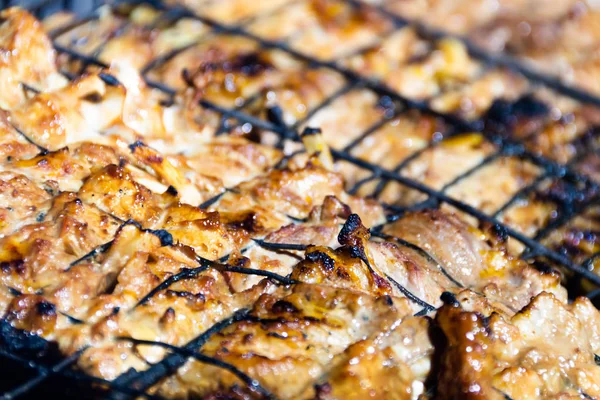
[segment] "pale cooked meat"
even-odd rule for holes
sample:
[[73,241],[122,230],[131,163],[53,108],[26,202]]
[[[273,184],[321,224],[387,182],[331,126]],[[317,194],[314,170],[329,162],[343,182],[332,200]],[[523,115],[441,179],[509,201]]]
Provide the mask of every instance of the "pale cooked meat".
[[151,36],[151,32],[145,30],[141,28],[133,27],[126,32],[106,42],[98,53],[98,59],[110,65],[115,60],[119,60],[119,62],[126,62],[138,70],[143,68],[156,56],[152,45]]
[[359,54],[348,57],[341,62],[345,65],[368,76],[372,76],[383,79],[395,71],[403,68],[412,61],[424,56],[431,50],[430,43],[420,38],[416,31],[412,28],[408,27],[399,30],[382,39],[380,42],[360,52]]
[[[541,172],[539,168],[525,161],[515,158],[501,158],[482,167],[468,177],[449,188],[447,192],[449,196],[462,201],[488,214],[492,214],[507,202],[520,190],[533,183],[534,180]],[[495,183],[491,186],[487,184],[492,181]]]
[[369,3],[382,5],[391,11],[395,12],[404,17],[423,21],[430,25],[440,28],[441,27],[455,33],[463,33],[467,31],[492,20],[497,14],[500,2],[489,0],[479,0],[475,1],[465,0],[454,1],[450,0],[367,0]]
[[[321,126],[325,139],[331,147],[339,149],[352,144],[355,139],[362,139],[349,151],[352,155],[392,170],[409,156],[442,137],[447,129],[436,119],[415,113],[402,115],[381,126],[364,138],[360,137],[372,127],[384,121],[387,110],[382,109],[373,93],[365,90],[358,90],[342,95],[307,121],[305,126]],[[442,189],[456,178],[475,167],[493,153],[495,147],[480,134],[463,134],[443,141],[426,150],[402,169],[401,174],[435,189]],[[531,183],[539,172],[537,168],[526,162],[514,159],[504,158],[491,163],[467,178],[450,187],[449,194],[458,199],[477,206],[482,205],[486,211],[494,211],[519,190]],[[410,204],[423,198],[419,195],[393,181],[379,187],[381,180],[375,179],[359,188],[358,194],[368,195],[376,188],[381,191],[381,199],[391,203]],[[368,172],[354,170],[340,163],[337,168],[344,175],[349,186],[366,177]],[[492,187],[482,184],[491,176],[503,178],[501,183]],[[353,112],[357,108],[374,110],[366,113]]]
[[0,14],[0,50],[2,54],[0,65],[0,80],[3,84],[2,94],[0,96],[0,107],[11,110],[25,100],[25,90],[21,84],[24,83],[43,90],[49,90],[60,87],[65,84],[65,79],[57,73],[55,63],[56,54],[49,39],[44,33],[42,24],[26,11],[16,8],[4,9]]
[[[352,155],[373,163],[383,166],[392,170],[405,159],[414,153],[426,147],[432,142],[441,139],[449,128],[439,119],[428,115],[424,115],[417,112],[405,112],[390,121],[362,140],[350,151]],[[353,178],[349,176],[349,181]]]
[[[360,50],[366,46],[377,42],[393,28],[389,20],[383,18],[371,9],[351,4],[338,0],[303,0],[289,2],[286,6],[269,13],[264,13],[247,25],[249,31],[267,39],[285,40],[296,50],[323,59],[334,59],[348,55]],[[283,25],[282,20],[286,21]]]
[[[366,76],[375,76],[402,95],[410,98],[425,99],[440,95],[447,89],[475,79],[481,74],[483,69],[482,65],[469,55],[464,44],[454,39],[442,39],[433,46],[422,42],[412,30],[406,29],[396,34],[392,35],[381,43],[343,61],[349,66]],[[396,46],[402,50],[397,52]]]
[[317,58],[326,60],[335,59],[348,55],[376,42],[382,36],[391,31],[393,26],[391,21],[367,7],[348,3],[338,0],[309,0],[305,3],[309,9],[311,24],[298,31],[289,38],[290,46],[299,51]]
[[408,1],[388,0],[376,0],[370,2],[383,5],[388,9],[404,17],[421,21],[433,27],[457,34],[465,35],[478,44],[491,51],[506,51],[519,57],[524,61],[543,71],[597,93],[599,88],[594,77],[598,74],[599,25],[600,15],[595,4],[587,1],[563,0],[557,1],[539,0],[463,1],[441,0],[430,1],[412,0]]
[[183,156],[174,155],[169,158],[178,160],[178,167],[185,166],[193,171],[200,171],[205,175],[218,178],[226,188],[231,188],[242,182],[258,176],[266,171],[277,163],[281,157],[281,153],[273,148],[259,145],[240,138],[227,136],[220,138],[216,138],[188,152]]
[[369,3],[382,4],[388,9],[408,18],[420,20],[434,27],[444,29],[454,33],[466,34],[475,29],[491,23],[500,18],[510,18],[531,23],[538,21],[544,21],[559,19],[568,13],[578,3],[574,0],[561,0],[557,1],[543,0],[480,0],[476,1],[462,0],[457,1],[449,0],[368,0]]
[[485,46],[493,50],[506,49],[541,71],[554,75],[565,81],[593,92],[598,93],[599,88],[594,78],[598,73],[599,28],[600,14],[596,6],[590,2],[576,2],[568,0],[556,2],[546,9],[555,11],[553,16],[549,15],[536,19],[528,9],[526,15],[508,15],[472,33],[472,37]]
[[558,216],[558,205],[534,193],[530,195],[516,200],[510,207],[499,214],[498,217],[500,221],[517,230],[524,233],[526,236],[533,237],[541,228],[545,226]]
[[[385,228],[386,232],[421,247],[432,255],[454,281],[465,287],[484,294],[490,300],[505,305],[508,309],[517,310],[525,306],[533,296],[543,291],[555,293],[560,299],[565,300],[566,291],[560,285],[560,277],[555,273],[544,274],[510,255],[504,244],[501,232],[492,232],[489,236],[469,226],[455,216],[433,211],[425,211],[408,215]],[[493,235],[500,235],[496,239]]]
[[[331,148],[341,149],[356,139],[370,127],[384,118],[386,111],[385,107],[380,105],[377,95],[371,91],[362,89],[352,91],[339,97],[326,107],[320,110],[305,122],[304,126],[313,127],[319,127],[322,131],[324,138]],[[356,110],[363,110],[367,112],[356,112]]]
[[[200,40],[209,30],[207,26],[196,19],[188,18],[182,18],[171,24],[159,23],[162,15],[160,11],[146,4],[142,4],[130,10],[126,16],[115,10],[106,10],[96,19],[72,25],[71,15],[62,16],[57,13],[45,20],[45,29],[50,32],[54,30],[60,33],[56,39],[59,44],[80,53],[89,55],[95,54],[99,60],[110,65],[114,62],[126,62],[140,70],[145,67],[154,59],[169,52],[182,48]],[[74,73],[78,73],[81,67],[80,62],[59,56],[59,64],[64,68]]]
[[[278,40],[285,40],[289,38],[314,24],[314,9],[310,7],[310,1],[294,1],[287,5],[270,13],[260,15],[254,20],[247,24],[247,30],[265,39]],[[282,24],[282,19],[287,22]]]
[[502,70],[493,70],[485,73],[471,82],[461,85],[456,88],[450,88],[434,98],[431,102],[432,108],[438,111],[448,113],[455,113],[463,116],[468,119],[475,119],[481,117],[492,105],[496,99],[502,99],[506,101],[514,101],[528,89],[528,85],[523,78],[515,74]]
[[156,36],[153,43],[154,51],[156,56],[163,55],[170,51],[185,47],[201,39],[208,31],[207,26],[201,22],[195,19],[182,18],[173,25],[161,30]]
[[[440,139],[447,133],[448,128],[441,120],[415,112],[406,112],[384,124],[358,142],[350,150],[351,155],[374,164],[393,170],[416,152],[420,151],[427,147],[430,143]],[[371,175],[368,171],[358,169],[352,164],[346,164],[338,162],[336,166],[344,177],[349,188]],[[363,181],[356,193],[363,196],[372,195],[381,183],[381,179],[372,179],[368,181]]]
[[[480,134],[465,134],[450,138],[426,150],[410,163],[401,171],[402,175],[424,183],[428,186],[439,190],[450,184],[453,180],[476,166],[494,151],[494,146]],[[415,193],[406,188],[395,183],[389,183],[382,192],[381,198],[388,202],[403,204],[411,204],[420,198],[415,198]]]
[[76,20],[76,15],[68,10],[58,11],[48,16],[41,21],[45,30],[50,33],[62,28],[72,23]]
[[333,247],[337,246],[337,237],[341,226],[351,214],[351,208],[332,195],[329,195],[324,198],[322,205],[312,209],[305,224],[293,224],[287,225],[278,230],[271,233],[265,237],[265,241],[269,243],[280,243],[310,245],[316,243],[327,246]]
[[384,80],[388,85],[396,90],[401,94],[408,97],[421,99],[428,98],[438,95],[444,91],[444,87],[459,84],[468,80],[475,79],[481,72],[482,66],[470,57],[462,43],[452,39],[444,39],[437,43],[436,48],[422,60],[410,64],[406,67],[389,73]]

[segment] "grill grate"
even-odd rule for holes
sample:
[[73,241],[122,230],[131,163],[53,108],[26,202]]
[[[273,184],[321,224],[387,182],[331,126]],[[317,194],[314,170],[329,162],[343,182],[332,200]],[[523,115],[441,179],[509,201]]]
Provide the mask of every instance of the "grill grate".
[[[600,200],[600,185],[591,178],[576,171],[574,165],[588,154],[600,151],[584,143],[574,143],[582,151],[568,163],[562,164],[532,152],[521,142],[495,130],[484,117],[472,120],[434,110],[428,102],[407,98],[380,81],[362,75],[336,61],[326,61],[294,49],[284,41],[267,40],[252,33],[247,29],[248,20],[236,25],[226,25],[182,7],[164,4],[159,1],[121,1],[107,3],[148,3],[162,11],[162,19],[172,22],[185,17],[199,20],[217,34],[240,36],[249,39],[263,49],[279,50],[309,65],[337,72],[344,78],[345,84],[310,110],[303,119],[290,126],[277,117],[278,109],[273,109],[269,118],[256,117],[248,109],[254,99],[249,97],[242,105],[229,108],[204,99],[199,102],[200,106],[221,115],[221,126],[217,134],[224,134],[239,125],[249,124],[255,128],[275,133],[281,147],[288,141],[300,141],[301,128],[317,113],[354,89],[367,89],[376,94],[386,110],[383,116],[342,149],[331,149],[335,160],[347,162],[370,174],[349,188],[350,193],[356,192],[369,183],[378,182],[371,196],[379,198],[388,184],[397,183],[425,195],[427,199],[408,206],[401,206],[380,201],[388,213],[388,223],[400,218],[405,211],[448,205],[474,218],[480,222],[494,225],[524,246],[522,258],[535,262],[546,260],[561,266],[577,276],[600,286],[600,277],[591,271],[592,265],[600,256],[597,252],[579,264],[567,255],[547,247],[540,242],[551,233],[566,225]],[[142,372],[130,371],[110,382],[83,374],[71,368],[82,351],[62,360],[46,355],[54,353],[42,339],[14,330],[4,323],[2,328],[0,357],[28,370],[30,378],[4,390],[3,398],[9,399],[21,396],[35,396],[41,388],[58,379],[95,388],[99,396],[120,399],[140,396],[152,399],[145,391],[159,381],[172,374],[190,358],[228,370],[236,375],[256,393],[268,398],[273,396],[255,380],[230,365],[202,354],[200,350],[209,337],[235,322],[253,319],[247,310],[243,310],[218,323],[182,348],[175,348],[164,343],[136,341],[131,338],[121,338],[137,345],[160,345],[172,352],[161,361]],[[352,150],[394,118],[412,110],[441,120],[448,128],[447,134],[428,143],[424,148],[413,153],[393,168],[386,168],[353,155]],[[480,162],[439,189],[435,189],[402,174],[418,156],[456,136],[471,131],[482,131],[495,149]],[[519,190],[504,204],[490,214],[449,195],[447,191],[493,162],[508,157],[533,164],[543,171],[533,181]],[[542,228],[532,237],[500,222],[499,216],[520,200],[536,193],[548,181],[565,186],[567,195],[555,201],[560,211],[558,217]],[[600,97],[567,85],[555,78],[541,74],[508,55],[487,53],[464,38],[458,38],[465,43],[471,56],[489,66],[504,68],[524,76],[534,88],[545,87],[573,100],[600,107]],[[184,270],[164,281],[137,304],[142,305],[155,294],[180,280],[193,278],[210,267],[239,273],[262,275],[282,284],[294,284],[289,278],[261,271],[223,265],[227,258],[214,262],[198,258],[198,268]],[[96,9],[102,1],[83,2],[42,0],[20,3],[41,17],[66,8],[75,9],[82,16],[71,28],[96,17]],[[368,7],[393,23],[394,32],[408,26],[415,28],[419,36],[429,41],[436,41],[451,35],[395,15],[382,7],[363,4],[360,0],[346,0],[352,7]],[[142,71],[148,85],[170,96],[175,95],[175,89],[151,78],[150,73],[198,42],[190,45],[154,59]],[[85,54],[55,43],[58,52],[81,63],[81,72],[90,66],[107,67],[97,56],[98,52]],[[390,237],[381,231],[384,225],[372,229],[372,236],[393,240],[404,246],[408,246],[435,261],[426,251],[402,239]],[[257,240],[257,244],[270,251],[303,250],[304,246],[267,243]],[[110,247],[108,242],[84,257],[92,257]],[[201,205],[205,209],[220,198],[221,194]],[[599,289],[586,294],[593,299],[600,296]],[[413,299],[426,309],[431,306],[419,299]],[[598,130],[591,129],[588,138],[596,138]],[[2,1],[0,6],[4,8],[16,2]],[[38,348],[35,354],[23,349]],[[34,362],[41,354],[45,356]]]

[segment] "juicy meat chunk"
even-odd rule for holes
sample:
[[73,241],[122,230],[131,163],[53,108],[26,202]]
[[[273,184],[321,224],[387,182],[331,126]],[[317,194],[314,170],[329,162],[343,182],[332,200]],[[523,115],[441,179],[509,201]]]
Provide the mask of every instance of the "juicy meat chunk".
[[[560,284],[560,276],[556,273],[544,274],[510,255],[502,238],[501,232],[486,234],[469,226],[455,216],[435,211],[426,211],[407,215],[389,226],[386,231],[424,249],[442,266],[446,275],[461,286],[485,294],[488,299],[502,307],[515,312],[525,306],[533,296],[543,291],[556,294],[559,299],[566,300],[566,292]],[[500,233],[500,243],[495,235]]]
[[321,204],[329,196],[335,196],[347,204],[364,218],[368,225],[375,225],[383,221],[383,213],[381,207],[375,202],[347,195],[344,191],[343,178],[339,175],[311,162],[304,167],[297,170],[288,169],[280,170],[274,170],[256,179],[242,183],[232,191],[227,193],[220,199],[214,208],[225,211],[235,209],[258,207],[298,219],[306,218],[315,205]]
[[[281,290],[261,296],[251,311],[254,320],[240,322],[215,335],[204,347],[204,354],[210,355],[234,365],[260,382],[262,386],[280,398],[310,398],[315,396],[315,384],[318,378],[329,371],[333,365],[332,358],[342,353],[348,346],[364,337],[368,337],[378,332],[389,330],[407,314],[406,302],[399,300],[389,302],[385,299],[350,290],[338,289],[328,286],[299,284],[288,290]],[[191,361],[180,373],[180,379],[200,393],[210,393],[218,388],[218,382],[227,387],[231,387],[235,381],[231,375],[219,369],[207,367]],[[200,374],[208,374],[212,379],[194,379]]]
[[436,317],[447,343],[441,351],[438,377],[437,398],[469,398],[476,399],[530,398],[534,399],[576,397],[596,398],[599,394],[598,377],[600,372],[594,360],[598,345],[594,327],[589,332],[590,312],[597,317],[597,312],[588,300],[579,299],[571,305],[566,305],[550,294],[542,293],[534,298],[531,303],[510,319],[494,314],[487,316],[463,309],[460,305],[446,305],[438,313]]
[[25,100],[22,83],[28,84],[38,89],[49,90],[63,86],[66,81],[57,72],[55,64],[55,52],[49,39],[45,34],[41,22],[26,11],[18,8],[9,8],[0,12],[0,51],[2,55],[0,59],[0,81],[4,84],[0,98],[0,107],[4,109],[12,109]]
[[50,207],[50,203],[51,197],[49,193],[37,186],[23,175],[17,175],[9,173],[0,173],[0,237],[10,234],[22,227],[44,218],[45,214]]

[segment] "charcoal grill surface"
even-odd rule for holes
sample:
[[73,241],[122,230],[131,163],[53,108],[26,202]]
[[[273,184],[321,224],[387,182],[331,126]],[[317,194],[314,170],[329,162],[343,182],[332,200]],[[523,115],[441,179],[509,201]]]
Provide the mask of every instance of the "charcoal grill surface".
[[[598,204],[600,189],[598,183],[589,177],[575,171],[571,164],[560,164],[530,151],[519,142],[496,130],[492,119],[478,119],[473,121],[435,111],[424,101],[412,100],[401,95],[384,84],[346,68],[333,61],[324,61],[291,48],[285,43],[263,39],[248,32],[243,25],[226,25],[186,10],[179,10],[179,17],[193,16],[219,32],[241,35],[255,41],[263,48],[278,49],[310,64],[338,71],[345,79],[347,85],[308,113],[313,114],[352,88],[360,86],[374,91],[383,103],[394,104],[390,115],[395,115],[394,107],[404,110],[415,110],[441,118],[451,128],[452,134],[474,131],[483,131],[498,150],[478,165],[458,177],[452,184],[468,178],[480,168],[499,157],[512,156],[532,163],[544,171],[542,176],[563,183],[566,195],[562,199],[560,216],[538,232],[533,238],[503,224],[497,218],[499,212],[488,214],[450,196],[445,191],[435,190],[400,173],[404,165],[391,169],[353,157],[351,150],[377,129],[377,125],[367,130],[359,139],[341,150],[331,150],[335,159],[346,161],[372,173],[370,177],[358,183],[354,190],[369,180],[382,179],[379,190],[388,182],[397,182],[423,193],[428,199],[409,208],[385,204],[391,222],[408,210],[435,207],[445,203],[483,222],[496,226],[498,230],[522,243],[526,249],[521,256],[544,268],[545,261],[558,265],[576,276],[600,286],[600,277],[590,271],[590,266],[600,256],[599,252],[580,263],[576,263],[567,255],[544,246],[540,241],[594,204]],[[131,371],[110,382],[83,374],[72,367],[79,353],[67,358],[61,357],[53,345],[34,335],[15,330],[5,322],[0,322],[0,391],[5,398],[55,396],[66,398],[99,397],[124,398],[139,396],[151,397],[144,392],[159,380],[172,373],[190,357],[199,356],[193,352],[202,345],[210,335],[230,324],[248,317],[247,313],[243,311],[216,325],[181,349],[172,349],[172,354],[143,372]],[[536,87],[546,87],[566,97],[595,106],[600,106],[600,97],[564,83],[555,77],[545,75],[505,54],[487,53],[461,37],[472,56],[484,63],[509,69],[523,75]],[[264,120],[251,115],[238,108],[232,110],[203,99],[199,105],[220,114],[224,125],[247,124],[276,133],[282,140],[299,141],[299,123],[289,127],[275,118]],[[0,1],[0,8],[17,5],[27,8],[41,18],[62,10],[73,11],[83,18],[92,16],[100,5],[126,2],[33,0],[29,1]],[[449,35],[425,26],[417,21],[407,20],[382,8],[376,10],[394,23],[395,30],[408,25],[414,26],[422,37],[434,41]],[[96,58],[56,45],[58,51],[87,65],[106,66]],[[541,183],[538,179],[517,193],[500,210],[506,208],[535,189]],[[147,75],[151,67],[145,70],[149,85],[173,96],[175,90],[161,83],[150,80]],[[173,11],[173,6],[157,1],[146,1],[153,6],[165,11]],[[584,143],[582,153],[577,160],[600,149],[587,148]],[[600,295],[600,289],[587,294],[594,300]],[[166,62],[167,58],[153,60],[152,67]],[[362,6],[359,0],[347,0],[351,5]],[[385,237],[383,233],[375,229],[373,236]],[[273,274],[272,279],[284,279]],[[438,145],[433,141],[427,148]],[[132,1],[128,3],[144,3],[144,1]],[[251,378],[246,384],[253,385]],[[249,377],[239,376],[243,381]],[[592,135],[598,135],[594,128]]]

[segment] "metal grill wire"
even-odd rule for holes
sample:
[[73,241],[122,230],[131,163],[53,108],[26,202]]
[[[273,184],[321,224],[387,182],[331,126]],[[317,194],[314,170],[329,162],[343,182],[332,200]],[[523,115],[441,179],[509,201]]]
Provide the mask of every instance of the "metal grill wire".
[[[600,286],[600,277],[589,271],[590,267],[600,254],[596,253],[579,265],[568,257],[544,246],[539,241],[550,233],[566,224],[593,204],[597,204],[600,191],[597,183],[573,170],[571,165],[562,165],[527,150],[521,143],[486,132],[488,140],[495,145],[496,151],[479,164],[459,176],[441,190],[435,190],[400,173],[416,156],[411,156],[393,169],[388,169],[353,156],[350,151],[363,140],[391,119],[391,115],[385,115],[343,150],[332,149],[333,158],[345,161],[370,172],[370,176],[357,184],[350,192],[371,179],[381,181],[373,195],[377,196],[386,182],[396,182],[427,195],[427,200],[407,208],[382,203],[389,214],[389,221],[394,221],[409,209],[435,207],[445,203],[475,218],[482,223],[491,223],[524,245],[523,259],[545,259],[562,266],[576,275]],[[233,373],[252,390],[263,397],[273,397],[257,382],[232,366],[201,354],[200,349],[211,335],[238,321],[253,318],[247,310],[243,310],[216,324],[182,348],[175,348],[162,343],[136,341],[138,345],[162,345],[172,352],[164,360],[141,372],[130,371],[111,382],[86,375],[70,368],[81,352],[64,359],[49,361],[43,358],[33,362],[41,353],[47,354],[49,344],[24,332],[15,332],[4,322],[1,328],[12,335],[8,348],[4,342],[0,344],[0,356],[9,363],[8,374],[30,377],[4,390],[3,398],[9,399],[21,396],[33,397],[52,380],[64,379],[97,388],[103,395],[113,398],[151,397],[145,392],[149,387],[173,373],[190,358],[226,369]],[[187,10],[165,5],[158,1],[145,1],[173,16],[196,18],[218,32],[246,37],[258,43],[261,48],[281,50],[308,64],[336,71],[346,79],[346,86],[332,95],[307,114],[312,115],[352,88],[359,87],[369,89],[378,95],[382,101],[393,105],[393,116],[411,110],[441,118],[450,129],[450,133],[442,139],[464,132],[485,130],[484,120],[468,121],[457,116],[440,113],[430,108],[427,102],[408,99],[379,82],[363,76],[334,62],[320,60],[308,54],[300,53],[282,42],[265,40],[248,32],[243,25],[233,26],[223,24]],[[470,176],[483,166],[496,159],[509,156],[515,157],[538,166],[543,171],[539,178],[517,192],[510,200],[491,215],[447,195],[445,190]],[[533,239],[499,222],[498,215],[518,200],[537,190],[545,178],[570,184],[575,192],[582,187],[592,194],[581,202],[558,204],[563,211],[558,218],[541,229]],[[466,44],[471,56],[485,64],[501,67],[520,73],[533,84],[545,86],[563,95],[584,103],[600,106],[600,97],[567,85],[555,78],[541,74],[504,54],[489,54],[470,43],[467,39],[459,38]],[[279,121],[264,120],[245,112],[244,107],[226,108],[202,99],[199,105],[221,115],[223,123],[219,133],[226,133],[234,125],[250,124],[256,128],[276,133],[282,140],[298,141],[300,122],[290,127]],[[40,18],[64,9],[74,10],[88,18],[103,1],[74,1],[42,0],[38,1],[0,1],[1,8],[16,4],[26,7]],[[262,275],[282,284],[294,284],[287,278],[263,271],[240,268],[236,270],[223,264],[227,257],[217,262],[200,259],[198,268],[183,271],[165,281],[140,301],[141,305],[159,291],[179,280],[192,278],[208,268],[228,268],[233,272]],[[375,7],[380,14],[393,22],[395,31],[407,26],[414,27],[421,37],[433,41],[450,35],[429,28],[416,21],[409,21],[380,7]],[[57,50],[88,66],[106,66],[96,58],[56,45]],[[152,61],[143,72],[149,85],[170,95],[175,93],[174,89],[148,79],[148,71],[169,60],[168,56]],[[257,244],[271,251],[286,250],[302,250],[304,246],[266,243],[256,239]],[[22,348],[30,348],[33,339],[35,348],[43,342],[44,351],[34,355],[22,355]],[[371,234],[409,246],[415,245],[384,235],[378,226]],[[345,0],[352,6],[366,6],[358,0]],[[599,289],[588,294],[592,299],[600,294]],[[108,246],[104,245],[92,252],[91,257]],[[144,3],[144,1],[122,1],[118,3]],[[433,141],[425,149],[431,148],[439,143]],[[209,200],[200,207],[208,207],[213,201]],[[14,370],[19,366],[29,373]],[[5,339],[7,335],[4,331],[0,337]]]

